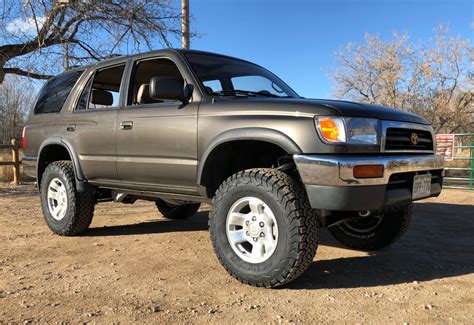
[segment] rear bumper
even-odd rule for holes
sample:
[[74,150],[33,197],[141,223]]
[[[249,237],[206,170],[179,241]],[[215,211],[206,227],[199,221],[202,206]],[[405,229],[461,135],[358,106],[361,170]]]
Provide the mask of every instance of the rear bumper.
[[[430,154],[424,155],[369,156],[348,156],[294,155],[294,159],[301,178],[305,186],[311,206],[316,209],[333,210],[373,210],[388,206],[412,201],[413,175],[430,172],[432,176],[431,191],[430,196],[438,196],[441,191],[444,162],[441,156]],[[376,178],[357,179],[353,175],[353,167],[359,165],[373,165],[384,164],[384,177]]]
[[22,159],[23,172],[29,177],[34,178],[36,178],[37,174],[36,176],[37,171],[36,169],[37,161],[37,157],[27,156],[23,156]]

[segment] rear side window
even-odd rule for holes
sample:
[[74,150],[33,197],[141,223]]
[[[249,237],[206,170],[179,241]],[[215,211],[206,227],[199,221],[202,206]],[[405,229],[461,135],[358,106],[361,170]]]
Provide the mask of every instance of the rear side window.
[[47,82],[42,88],[39,94],[34,110],[34,114],[58,113],[61,110],[69,94],[80,76],[82,75],[83,71],[70,71],[48,80]]
[[99,70],[91,77],[82,93],[75,111],[80,111],[100,109],[118,108],[119,104],[120,90],[122,77],[125,69],[125,64]]

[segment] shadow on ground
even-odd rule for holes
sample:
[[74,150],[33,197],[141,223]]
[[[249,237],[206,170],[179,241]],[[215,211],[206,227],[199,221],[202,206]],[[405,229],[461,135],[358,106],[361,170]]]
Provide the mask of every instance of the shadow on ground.
[[93,237],[98,236],[102,237],[111,236],[137,235],[146,234],[154,234],[176,232],[201,231],[208,229],[207,221],[208,215],[208,211],[203,211],[198,213],[190,219],[184,220],[166,220],[162,219],[158,220],[154,220],[128,225],[109,226],[90,228],[81,236],[89,236]]
[[[412,223],[408,231],[402,239],[390,247],[377,252],[371,252],[364,256],[358,256],[325,260],[318,260],[317,255],[315,261],[301,278],[290,285],[289,289],[347,288],[382,286],[417,281],[427,281],[474,273],[474,206],[432,203],[416,203]],[[338,247],[343,247],[330,236],[328,231],[322,230],[320,237],[320,245]]]
[[[405,236],[392,246],[377,252],[371,252],[364,256],[320,260],[317,255],[307,272],[298,280],[285,288],[290,289],[347,288],[380,286],[419,281],[426,281],[474,273],[474,206],[432,203],[416,203],[412,224]],[[114,236],[176,232],[201,231],[207,230],[207,218],[208,212],[204,211],[188,220],[159,220],[129,225],[96,228],[92,228],[83,236]],[[327,230],[323,229],[320,235],[320,246],[328,246],[340,248],[345,248],[332,238]]]

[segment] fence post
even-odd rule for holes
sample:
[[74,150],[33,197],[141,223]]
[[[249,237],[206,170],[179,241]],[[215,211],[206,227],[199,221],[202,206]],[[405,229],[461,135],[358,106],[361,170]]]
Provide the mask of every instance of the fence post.
[[16,140],[14,139],[11,140],[12,150],[12,156],[14,164],[13,165],[13,183],[18,186],[20,174],[19,150],[19,149],[16,144]]
[[471,134],[471,146],[470,150],[471,150],[470,158],[471,158],[470,162],[469,181],[469,186],[470,190],[473,190],[473,185],[474,167],[474,134]]

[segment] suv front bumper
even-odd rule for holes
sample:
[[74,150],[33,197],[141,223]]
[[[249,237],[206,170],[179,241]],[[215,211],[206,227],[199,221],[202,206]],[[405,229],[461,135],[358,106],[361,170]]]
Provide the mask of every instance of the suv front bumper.
[[[431,154],[425,155],[396,155],[374,156],[343,156],[321,155],[294,155],[293,157],[302,180],[305,186],[311,206],[315,209],[360,211],[365,210],[375,210],[386,206],[411,202],[412,198],[413,177],[417,174],[425,174],[429,172],[432,176],[430,196],[438,196],[441,191],[444,162],[442,156]],[[358,179],[353,176],[353,167],[360,165],[384,165],[384,177]]]

